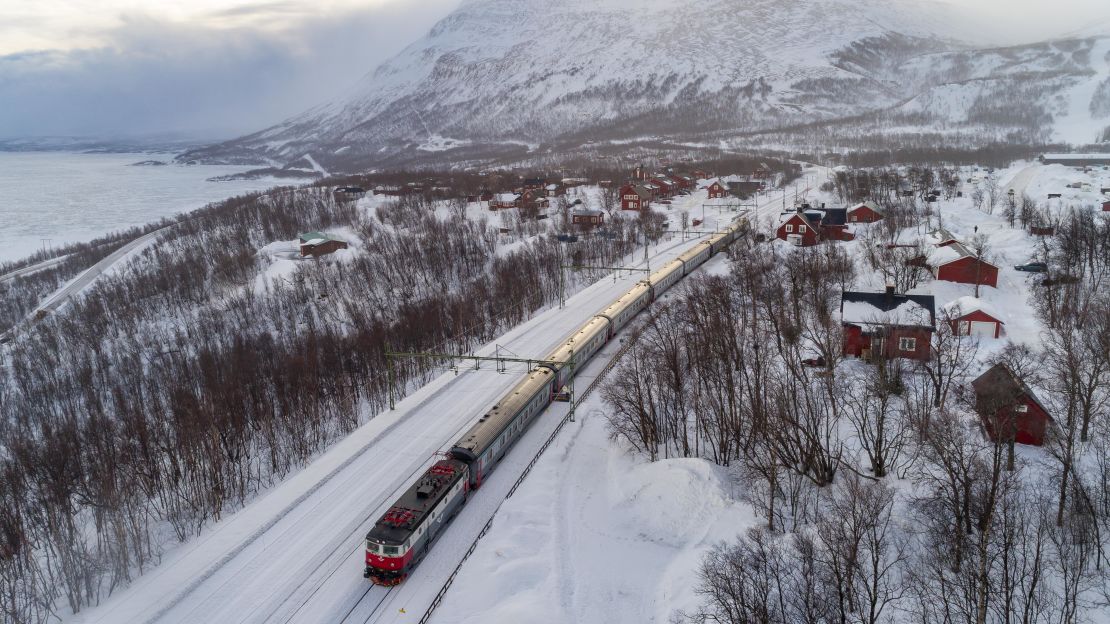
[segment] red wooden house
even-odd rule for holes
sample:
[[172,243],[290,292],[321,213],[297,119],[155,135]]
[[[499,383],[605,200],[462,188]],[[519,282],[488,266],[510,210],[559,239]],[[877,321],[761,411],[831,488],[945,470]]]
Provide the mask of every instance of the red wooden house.
[[818,226],[812,222],[806,214],[802,212],[784,213],[780,218],[780,222],[776,232],[777,238],[798,246],[813,246],[821,241]]
[[691,176],[684,174],[668,173],[666,178],[672,182],[673,182],[677,191],[686,191],[696,189],[696,180]]
[[961,336],[977,336],[997,339],[1001,337],[1004,323],[993,309],[982,301],[973,297],[965,296],[955,300],[944,306],[945,317],[950,324],[954,334]]
[[344,249],[348,249],[348,243],[329,234],[316,231],[299,234],[299,251],[301,257],[317,257],[334,253],[339,250]]
[[621,204],[622,210],[634,210],[639,211],[649,208],[653,197],[652,193],[646,186],[635,184],[627,184],[620,190]]
[[586,227],[595,227],[603,224],[605,213],[600,210],[581,210],[572,212],[572,223]]
[[729,197],[729,188],[718,179],[707,187],[708,195],[708,199],[716,199]]
[[651,179],[649,184],[654,186],[658,189],[657,196],[666,198],[671,197],[677,193],[678,189],[677,185],[671,180],[665,176],[656,176]]
[[1108,201],[1103,201],[1101,207],[1103,212],[1104,211],[1110,211],[1110,200],[1106,200]]
[[883,219],[883,213],[880,207],[874,201],[866,201],[847,210],[847,221],[851,223],[872,223]]
[[1030,388],[1004,364],[996,364],[971,383],[976,395],[976,410],[979,414],[988,438],[995,442],[1008,442],[1012,440],[1017,443],[1039,446],[1043,444],[1052,417]]
[[850,241],[856,237],[849,231],[846,222],[847,209],[841,208],[825,208],[823,203],[822,208],[807,214],[811,222],[815,222],[818,227],[821,238],[825,240]]
[[885,292],[879,293],[845,291],[842,295],[841,308],[841,318],[844,334],[843,355],[866,359],[883,358],[901,358],[926,361],[930,356],[930,344],[935,325],[935,303],[932,295],[917,295],[895,294],[893,286],[888,286]]
[[998,276],[998,267],[978,257],[961,243],[957,242],[952,242],[942,247],[937,248],[930,256],[929,263],[934,270],[938,280],[969,284],[976,284],[996,287]]
[[489,203],[489,210],[506,209],[520,207],[521,203],[521,196],[516,193],[500,193],[493,196]]
[[523,181],[523,190],[540,190],[547,186],[546,178],[530,178]]

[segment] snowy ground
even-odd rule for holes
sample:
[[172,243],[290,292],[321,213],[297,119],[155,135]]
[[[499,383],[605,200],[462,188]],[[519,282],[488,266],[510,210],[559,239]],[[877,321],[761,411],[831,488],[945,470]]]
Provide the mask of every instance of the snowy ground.
[[[602,400],[596,393],[581,405],[579,422],[567,426],[514,496],[503,504],[488,535],[482,539],[430,622],[444,624],[477,624],[487,622],[541,622],[545,624],[573,624],[593,622],[640,624],[651,622],[667,623],[675,610],[697,608],[696,571],[706,550],[719,541],[730,540],[758,521],[749,507],[741,502],[725,470],[697,459],[672,459],[648,463],[608,440]],[[724,258],[715,258],[711,263],[723,266]]]
[[[372,587],[362,578],[364,533],[404,487],[516,381],[523,369],[515,375],[465,369],[446,373],[398,404],[397,410],[379,414],[306,467],[237,512],[209,527],[201,536],[168,551],[159,565],[96,607],[69,618],[71,622],[259,622],[416,621],[529,460],[560,419],[565,404],[554,406],[523,438],[457,518],[412,579],[393,591]],[[616,279],[604,278],[568,300],[565,308],[548,309],[477,352],[488,355],[497,347],[519,354],[545,354],[583,322],[633,285],[640,274]],[[654,267],[698,243],[701,237],[670,236],[650,250]],[[262,251],[273,258],[271,280],[287,273],[287,244],[278,242]],[[695,213],[705,199],[704,191],[676,200],[667,212],[674,220],[683,209]],[[619,346],[615,341],[581,373],[578,383],[585,385]],[[735,215],[709,210],[704,228],[711,229]],[[625,264],[642,265],[642,249]]]
[[[602,402],[595,394],[583,405],[581,421],[564,431],[513,496],[502,505],[490,532],[480,542],[430,621],[437,624],[472,624],[500,622],[668,624],[677,612],[694,610],[701,602],[694,592],[698,568],[706,551],[721,541],[731,541],[759,521],[749,506],[739,501],[743,484],[732,481],[725,470],[701,460],[671,459],[650,464],[608,439]],[[938,203],[946,228],[962,239],[983,232],[990,237],[992,263],[1001,267],[998,288],[982,287],[980,296],[1002,315],[1006,324],[1002,340],[983,339],[979,358],[986,360],[1009,340],[1037,345],[1040,329],[1028,300],[1032,276],[1015,271],[1011,266],[1029,260],[1035,239],[1019,228],[1010,228],[999,212],[992,216],[974,208],[968,197]],[[1062,174],[1041,166],[1020,163],[996,173],[1004,191],[1011,184],[1019,195],[1027,186],[1034,189]],[[974,286],[929,280],[912,292],[935,295],[937,308],[973,292]],[[1022,464],[1052,463],[1042,449],[1019,448]],[[885,285],[879,277],[863,272],[856,288],[881,290]],[[717,273],[727,271],[727,262],[718,256],[702,270]],[[778,212],[774,200],[761,209],[760,223]],[[829,194],[811,193],[812,201],[840,205]],[[824,171],[810,171],[808,181],[821,182]],[[858,253],[859,240],[842,244]],[[390,621],[408,621],[400,614]]]

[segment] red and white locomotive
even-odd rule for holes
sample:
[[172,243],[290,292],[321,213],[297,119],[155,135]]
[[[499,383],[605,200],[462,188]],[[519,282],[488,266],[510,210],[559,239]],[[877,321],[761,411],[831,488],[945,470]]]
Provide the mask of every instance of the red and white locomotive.
[[403,581],[427,552],[435,539],[464,503],[470,490],[477,489],[531,423],[558,395],[572,376],[641,310],[675,283],[733,241],[747,222],[737,222],[681,255],[640,282],[581,327],[484,414],[449,451],[448,458],[437,462],[400,497],[366,535],[366,565],[364,576],[381,585],[395,585]]

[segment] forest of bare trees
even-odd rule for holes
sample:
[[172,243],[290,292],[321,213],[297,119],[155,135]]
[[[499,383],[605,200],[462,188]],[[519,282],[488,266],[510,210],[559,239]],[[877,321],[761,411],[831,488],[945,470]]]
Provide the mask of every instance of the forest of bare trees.
[[[389,404],[384,350],[468,352],[560,298],[560,264],[612,265],[644,239],[639,220],[610,224],[608,238],[564,245],[552,235],[571,226],[556,214],[547,232],[515,246],[512,252],[497,253],[497,229],[483,219],[467,219],[419,195],[377,205],[373,214],[351,202],[337,201],[329,188],[309,187],[248,195],[209,206],[169,229],[158,241],[56,314],[19,333],[0,372],[0,620],[39,623],[97,602],[159,560],[166,539],[185,540],[234,510]],[[359,250],[324,259],[302,261],[294,273],[268,281],[261,248],[273,242],[294,240],[299,231],[343,227],[360,241]],[[399,391],[429,378],[437,363],[418,360],[394,367]],[[563,285],[571,293],[580,285],[571,273]]]
[[[702,563],[698,591],[705,603],[687,620],[719,624],[888,622],[999,623],[1078,623],[1110,608],[1110,477],[1110,222],[1089,210],[1075,210],[1057,220],[1055,236],[1038,239],[1052,275],[1070,276],[1036,283],[1033,303],[1044,329],[1042,350],[1015,344],[984,356],[973,339],[956,335],[941,314],[928,361],[843,362],[837,308],[841,289],[853,285],[853,263],[838,246],[829,245],[776,252],[776,246],[742,239],[731,249],[731,272],[723,276],[694,276],[659,308],[604,390],[611,436],[650,459],[699,456],[726,467],[759,520],[759,527],[713,549]],[[1055,422],[1040,454],[1015,457],[1012,432],[993,444],[984,436],[977,410],[992,413],[972,392],[970,382],[987,365],[1005,362],[1048,405]],[[900,200],[899,186],[879,175],[846,175],[833,182],[850,202],[866,184],[866,197],[878,198],[904,228],[927,217],[927,203]],[[933,171],[911,188],[944,187],[944,173]],[[906,257],[859,259],[870,268],[905,264]],[[886,276],[907,288],[924,277],[908,273]],[[884,226],[871,232],[879,244],[888,235]]]

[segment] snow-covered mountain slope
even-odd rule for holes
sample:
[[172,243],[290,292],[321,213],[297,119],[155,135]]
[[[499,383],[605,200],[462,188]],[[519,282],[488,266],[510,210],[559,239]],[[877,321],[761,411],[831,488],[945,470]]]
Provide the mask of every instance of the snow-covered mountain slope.
[[347,169],[423,158],[476,159],[508,146],[522,152],[543,145],[561,149],[601,141],[628,141],[650,137],[717,144],[728,139],[831,123],[879,123],[881,127],[945,129],[948,125],[964,133],[1033,141],[1053,140],[1052,121],[1058,114],[1068,118],[1067,139],[1093,140],[1102,128],[1075,121],[1098,91],[1092,78],[1106,72],[1105,47],[1090,39],[981,51],[961,41],[975,40],[974,28],[949,5],[918,0],[638,0],[468,0],[421,39],[365,77],[344,96],[256,134],[185,154],[182,158],[236,162],[285,163],[310,155],[328,169]]

